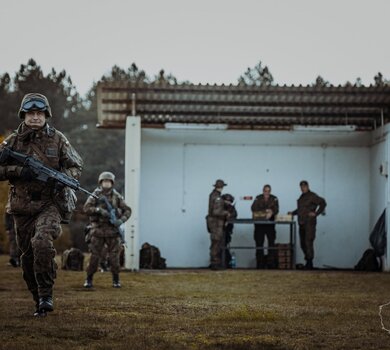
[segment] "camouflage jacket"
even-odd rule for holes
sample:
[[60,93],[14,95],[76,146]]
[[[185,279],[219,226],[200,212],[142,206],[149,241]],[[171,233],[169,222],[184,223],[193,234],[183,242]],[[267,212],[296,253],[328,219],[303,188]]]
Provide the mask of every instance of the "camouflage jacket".
[[271,194],[267,202],[263,194],[257,196],[252,204],[251,208],[252,212],[261,211],[266,211],[267,209],[271,209],[273,213],[272,217],[270,219],[272,222],[275,218],[275,217],[279,212],[279,205],[278,198]]
[[[24,122],[0,145],[0,150],[5,147],[8,147],[15,151],[32,156],[41,161],[47,166],[63,172],[77,179],[81,174],[82,167],[83,163],[81,158],[63,134],[47,124],[41,130],[34,130],[26,126]],[[47,205],[54,202],[54,186],[37,180],[28,181],[20,179],[19,177],[23,167],[14,160],[10,160],[6,165],[0,165],[0,181],[9,180],[10,185],[9,200],[9,211],[11,214],[26,215],[33,215],[39,212]]]
[[216,190],[214,190],[210,193],[209,198],[209,202],[208,217],[210,217],[220,219],[224,219],[228,216],[228,212],[225,208],[225,204],[224,200],[223,200],[220,192]]
[[99,198],[96,199],[90,195],[84,205],[84,212],[89,216],[92,228],[91,229],[91,235],[98,237],[113,237],[118,235],[118,228],[111,223],[109,217],[101,214],[109,210],[108,209],[102,199],[104,195],[115,210],[116,214],[116,218],[125,223],[130,217],[132,212],[130,207],[125,202],[122,196],[114,189],[106,191],[99,187],[94,190],[93,194]]
[[293,215],[298,215],[298,222],[301,224],[309,220],[316,221],[316,217],[310,217],[309,214],[310,212],[314,212],[317,216],[321,214],[324,210],[327,205],[325,199],[319,196],[313,192],[309,191],[306,193],[302,193],[302,194],[297,201],[298,205],[297,209],[292,212]]

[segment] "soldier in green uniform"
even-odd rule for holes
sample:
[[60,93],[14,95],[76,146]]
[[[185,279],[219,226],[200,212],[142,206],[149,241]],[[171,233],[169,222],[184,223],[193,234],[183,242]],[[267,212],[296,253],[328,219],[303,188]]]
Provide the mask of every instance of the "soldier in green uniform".
[[[275,224],[255,224],[254,237],[256,244],[256,248],[261,248],[256,250],[257,269],[270,268],[276,268],[276,251],[272,249],[269,250],[268,256],[264,256],[264,245],[265,237],[267,237],[269,248],[275,248],[276,233]],[[279,211],[279,205],[278,198],[271,194],[271,186],[267,184],[263,188],[263,193],[257,196],[252,204],[251,209],[253,213],[259,212],[264,214],[263,220],[275,221],[274,220]]]
[[298,215],[299,233],[301,247],[305,257],[306,262],[305,269],[313,269],[314,247],[314,243],[316,231],[317,216],[324,212],[325,207],[327,206],[325,199],[310,191],[309,185],[307,181],[303,180],[300,183],[300,187],[302,193],[297,202],[297,209],[289,213],[293,215]]
[[[61,235],[60,223],[64,218],[60,203],[57,199],[62,198],[64,202],[69,203],[66,194],[67,188],[59,188],[56,183],[46,183],[36,179],[36,175],[31,169],[7,159],[4,164],[0,164],[0,180],[8,180],[10,184],[9,201],[9,213],[13,215],[18,245],[22,253],[21,262],[23,277],[31,293],[36,304],[35,316],[45,316],[47,311],[53,311],[53,300],[52,295],[57,266],[55,259],[56,252],[52,242]],[[0,145],[0,149],[8,147],[15,151],[35,157],[46,165],[77,179],[81,175],[82,161],[80,157],[63,134],[50,126],[46,121],[52,117],[51,109],[47,99],[44,95],[37,93],[31,93],[24,96],[18,115],[22,122],[17,129]]]
[[[87,277],[84,284],[84,288],[92,288],[93,284],[93,276],[96,272],[102,255],[102,251],[106,244],[109,257],[111,270],[113,278],[113,288],[121,288],[119,277],[120,265],[120,257],[121,239],[119,231],[120,226],[130,218],[131,214],[131,209],[125,202],[122,196],[114,189],[115,177],[113,173],[109,172],[102,172],[98,178],[99,187],[95,189],[93,193],[98,199],[91,196],[88,198],[84,206],[84,211],[90,218],[91,226],[89,247],[91,251],[91,256],[87,271]],[[109,209],[107,206],[106,199],[115,212],[115,220],[110,215]]]
[[209,198],[208,215],[206,216],[207,228],[210,235],[211,244],[210,247],[210,268],[214,270],[223,268],[221,258],[222,248],[223,242],[224,228],[226,220],[229,216],[229,212],[225,208],[225,203],[222,197],[222,193],[223,187],[227,185],[222,179],[217,179],[214,185],[214,190],[210,193]]

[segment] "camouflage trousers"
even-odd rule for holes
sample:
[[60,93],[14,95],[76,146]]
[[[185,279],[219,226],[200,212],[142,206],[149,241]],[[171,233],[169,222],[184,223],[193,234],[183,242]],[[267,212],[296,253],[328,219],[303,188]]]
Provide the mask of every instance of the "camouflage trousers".
[[[89,246],[91,253],[90,261],[87,270],[87,275],[92,276],[96,272],[98,268],[99,262],[102,258],[103,252],[108,252],[111,272],[114,274],[118,274],[120,270],[120,237],[100,237],[92,236]],[[106,250],[105,251],[105,246],[106,245]]]
[[16,234],[14,230],[10,230],[6,232],[8,232],[9,244],[9,254],[10,258],[16,260],[14,261],[19,261],[19,258],[21,253],[17,245],[16,238]]
[[30,292],[32,293],[35,300],[39,297],[52,295],[52,290],[56,276],[57,265],[55,261],[56,250],[53,245],[53,241],[61,235],[61,217],[55,204],[51,204],[39,213],[32,216],[14,215],[17,243],[22,253],[21,258],[21,264],[23,272],[23,277]]
[[224,242],[224,225],[225,221],[223,220],[214,219],[209,227],[210,231],[210,238],[211,242],[210,247],[210,262],[211,266],[222,266],[222,253]]
[[312,221],[306,221],[302,223],[299,223],[299,230],[300,242],[301,248],[305,256],[305,260],[312,260],[314,257],[314,242],[316,234],[316,222],[311,220]]

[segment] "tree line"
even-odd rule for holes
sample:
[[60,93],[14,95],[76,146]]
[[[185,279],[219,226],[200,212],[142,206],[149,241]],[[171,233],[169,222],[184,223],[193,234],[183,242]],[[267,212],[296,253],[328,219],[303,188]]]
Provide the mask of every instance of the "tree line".
[[[97,106],[96,96],[97,84],[93,83],[85,97],[81,97],[72,81],[71,76],[64,70],[57,72],[53,67],[48,74],[44,74],[39,64],[32,58],[25,64],[21,64],[19,69],[12,78],[9,73],[0,74],[0,108],[1,114],[0,137],[8,135],[20,122],[17,117],[19,106],[24,95],[31,92],[39,92],[47,96],[53,112],[53,118],[48,122],[65,134],[83,158],[85,165],[80,185],[92,191],[97,184],[97,176],[102,171],[112,171],[117,177],[116,188],[123,192],[124,186],[124,130],[96,130]],[[157,75],[151,77],[133,62],[127,69],[114,65],[109,73],[101,77],[100,81],[124,81],[168,84],[191,83],[188,81],[179,81],[173,74],[167,74],[162,68]],[[248,67],[246,71],[238,77],[237,83],[241,85],[258,86],[270,86],[275,85],[273,75],[268,67],[260,61],[253,67]],[[79,233],[83,228],[85,219],[82,215],[81,206],[86,198],[80,193],[79,198],[79,209],[75,214],[76,218],[70,227],[71,235],[71,240],[75,246],[83,246],[83,235]],[[379,72],[374,78],[374,86],[390,85],[390,81],[385,79]],[[321,87],[332,86],[329,82],[319,75],[311,85]],[[361,79],[357,78],[355,83],[346,82],[346,85],[361,86]],[[104,170],[101,165],[101,159],[105,159]]]

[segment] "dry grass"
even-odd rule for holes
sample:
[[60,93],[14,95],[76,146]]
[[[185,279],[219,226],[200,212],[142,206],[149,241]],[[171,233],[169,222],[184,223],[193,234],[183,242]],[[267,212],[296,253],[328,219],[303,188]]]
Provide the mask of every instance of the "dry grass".
[[[265,271],[241,270],[212,272],[207,270],[195,271],[157,271],[121,274],[123,289],[112,289],[110,273],[96,274],[94,290],[88,291],[81,288],[85,275],[81,272],[59,271],[55,289],[55,311],[43,319],[32,319],[33,303],[21,277],[21,270],[6,266],[7,257],[0,256],[0,349],[168,349],[390,349],[390,335],[380,328],[379,306],[390,301],[390,279],[389,274],[345,272]],[[390,322],[390,310],[384,309],[384,319]]]

